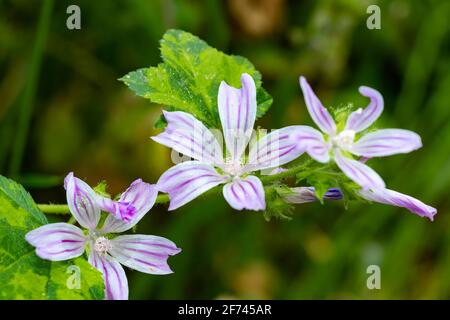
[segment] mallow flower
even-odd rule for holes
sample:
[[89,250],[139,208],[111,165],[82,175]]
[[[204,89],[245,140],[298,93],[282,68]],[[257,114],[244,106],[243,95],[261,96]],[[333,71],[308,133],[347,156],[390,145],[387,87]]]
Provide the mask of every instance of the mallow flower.
[[[375,171],[365,164],[367,159],[403,153],[407,153],[422,147],[420,136],[410,130],[396,129],[385,129],[377,130],[367,133],[356,139],[357,135],[371,126],[382,113],[384,104],[382,95],[374,89],[364,86],[359,87],[359,92],[370,99],[369,105],[364,109],[360,108],[350,114],[343,128],[338,127],[326,108],[322,104],[309,85],[304,77],[300,77],[300,85],[305,99],[305,103],[312,118],[322,132],[307,126],[298,126],[298,142],[304,146],[306,152],[314,159],[323,163],[328,163],[332,158],[346,176],[362,187],[358,192],[360,196],[370,201],[403,207],[418,215],[432,220],[437,210],[412,197],[386,188],[384,181]],[[360,157],[354,160],[353,156]]]
[[291,161],[300,156],[303,152],[292,138],[293,128],[288,127],[273,131],[250,144],[248,157],[244,154],[252,135],[257,111],[256,90],[253,78],[249,75],[244,73],[241,77],[241,89],[235,88],[222,81],[218,93],[218,111],[225,141],[226,150],[222,151],[222,145],[211,131],[204,124],[188,113],[182,112],[170,112],[164,111],[164,116],[168,124],[164,132],[151,139],[195,160],[180,163],[166,171],[160,178],[157,184],[157,189],[170,195],[170,201],[169,210],[174,210],[192,200],[217,185],[224,184],[223,195],[230,206],[237,210],[264,210],[266,206],[264,189],[261,180],[251,173],[258,170],[274,168]]
[[311,88],[304,77],[300,77],[300,84],[308,111],[313,120],[322,132],[308,126],[298,126],[298,142],[305,147],[305,151],[314,159],[322,163],[328,163],[332,158],[346,176],[358,184],[364,190],[385,188],[385,184],[382,178],[372,169],[361,161],[356,160],[352,156],[367,158],[379,157],[411,152],[421,147],[422,145],[420,136],[412,131],[400,129],[382,129],[367,133],[356,139],[357,135],[371,126],[382,113],[384,104],[382,95],[374,89],[364,86],[359,87],[359,92],[370,99],[369,105],[364,109],[360,108],[350,114],[343,128],[338,127],[326,108],[322,104]]
[[65,180],[65,184],[68,206],[74,218],[84,230],[74,225],[66,223],[55,223],[44,225],[26,234],[26,240],[36,248],[36,254],[43,259],[57,261],[72,259],[81,256],[86,250],[89,263],[102,273],[105,283],[105,299],[121,300],[128,299],[128,284],[125,272],[121,264],[144,273],[161,275],[173,273],[167,263],[168,257],[176,254],[181,251],[174,243],[167,239],[161,237],[149,235],[127,235],[115,236],[114,234],[126,231],[132,228],[154,205],[157,194],[155,186],[144,182],[140,179],[134,181],[121,197],[121,204],[106,201],[110,208],[126,207],[125,203],[133,206],[134,215],[127,222],[108,214],[103,225],[99,226],[101,215],[101,208],[105,200],[100,196],[87,184],[70,173]]

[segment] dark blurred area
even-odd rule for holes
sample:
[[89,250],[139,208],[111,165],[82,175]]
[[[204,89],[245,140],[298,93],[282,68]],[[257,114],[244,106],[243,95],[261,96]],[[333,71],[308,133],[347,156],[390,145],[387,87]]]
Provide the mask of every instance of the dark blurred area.
[[[152,127],[162,108],[136,96],[117,79],[130,71],[160,63],[158,41],[168,28],[177,28],[191,32],[222,51],[247,57],[263,75],[263,85],[274,98],[273,107],[257,124],[272,129],[294,124],[311,124],[298,83],[298,75],[305,74],[326,106],[350,102],[363,106],[368,103],[357,91],[359,85],[368,85],[384,93],[385,111],[376,124],[380,127],[397,127],[416,131],[422,136],[424,148],[410,154],[372,160],[368,163],[381,173],[390,188],[416,197],[439,209],[434,223],[420,218],[405,210],[386,206],[351,203],[347,209],[340,203],[298,205],[291,221],[275,220],[266,223],[261,213],[232,211],[221,197],[201,198],[174,212],[167,212],[166,205],[156,206],[139,224],[137,232],[164,236],[176,242],[184,251],[169,261],[175,273],[169,276],[152,276],[128,270],[131,299],[219,298],[294,299],[319,298],[323,299],[382,298],[409,299],[450,298],[450,219],[449,215],[450,161],[450,74],[449,33],[450,1],[389,1],[323,0],[296,1],[278,0],[183,1],[179,0],[71,1],[1,0],[0,5],[0,173],[20,181],[39,203],[65,203],[62,178],[70,171],[93,185],[106,179],[112,194],[121,193],[137,176],[153,183],[170,165],[170,150],[148,139],[158,131]],[[77,4],[81,9],[81,31],[66,28],[67,6]],[[368,30],[366,7],[376,3],[381,9],[381,30]],[[381,290],[369,290],[366,285],[368,265],[379,265],[381,269]]]

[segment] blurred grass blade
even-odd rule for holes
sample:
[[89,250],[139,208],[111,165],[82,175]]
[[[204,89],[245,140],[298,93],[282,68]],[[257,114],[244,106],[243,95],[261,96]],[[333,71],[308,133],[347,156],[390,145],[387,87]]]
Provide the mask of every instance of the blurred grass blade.
[[48,32],[50,26],[51,14],[53,8],[54,0],[44,0],[41,10],[38,25],[36,38],[33,49],[27,77],[27,81],[18,107],[19,116],[17,128],[16,137],[12,151],[12,155],[9,170],[9,174],[13,177],[18,175],[21,167],[32,114],[42,58]]
[[36,174],[27,174],[23,175],[20,175],[17,180],[20,184],[27,188],[49,188],[59,186],[63,184],[64,178],[63,176],[54,175]]

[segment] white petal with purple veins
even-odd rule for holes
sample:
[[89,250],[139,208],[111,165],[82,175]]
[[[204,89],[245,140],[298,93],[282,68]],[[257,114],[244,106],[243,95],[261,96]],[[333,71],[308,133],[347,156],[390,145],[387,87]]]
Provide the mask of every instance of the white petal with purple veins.
[[297,126],[292,126],[273,131],[252,144],[250,145],[249,158],[245,171],[253,171],[270,168],[278,167],[291,161],[297,158],[304,153],[304,149],[297,145]]
[[223,130],[224,137],[227,149],[232,159],[240,159],[247,145],[252,133],[256,115],[257,104],[256,103],[256,88],[253,78],[249,75],[245,73],[241,76],[242,89],[238,89],[230,86],[222,80],[219,88],[218,97],[218,105],[220,118]]
[[71,259],[82,255],[85,249],[86,238],[84,235],[82,230],[73,225],[65,223],[54,223],[42,226],[27,233],[25,239],[32,245],[36,247],[36,254],[43,259],[54,261],[59,261]]
[[144,273],[164,275],[162,274],[169,274],[173,272],[167,263],[168,258],[182,251],[171,241],[162,237],[147,235],[125,235],[114,238],[111,242],[112,247],[109,251],[110,254],[122,264],[128,267]]
[[203,124],[193,116],[187,113],[178,111],[176,112],[171,112],[163,111],[166,120],[168,124],[164,132],[156,136],[152,137],[153,140],[187,156],[200,161],[212,164],[221,164],[223,161],[222,149],[214,135]]
[[380,188],[382,189],[366,190],[360,190],[359,193],[362,197],[370,201],[401,207],[405,208],[411,212],[416,214],[422,217],[426,217],[433,222],[434,216],[438,211],[434,208],[425,204],[419,200],[412,197],[392,190],[386,189]]
[[233,182],[226,184],[223,189],[223,194],[226,200],[230,205],[232,207],[237,210],[241,210],[245,209],[258,211],[259,210],[263,210],[266,208],[264,188],[260,179],[255,176],[248,176],[245,178],[235,178]]
[[382,129],[367,134],[360,138],[351,148],[351,152],[356,155],[368,157],[376,157],[387,156],[402,153],[408,153],[414,150],[419,149],[422,145],[420,136],[412,131],[400,129]]
[[196,161],[190,161],[181,163],[167,170],[160,178],[157,184],[157,189],[170,195],[170,203],[169,210],[174,210],[189,202],[208,190],[226,181],[227,177],[221,175],[210,165]]
[[112,215],[108,215],[100,232],[107,233],[116,233],[123,232],[130,229],[136,225],[142,218],[154,205],[158,192],[155,185],[144,182],[140,179],[136,179],[130,186],[121,196],[119,200],[120,203],[125,203],[134,208],[134,213],[129,221],[125,221],[116,218]]
[[329,152],[331,147],[329,143],[324,140],[323,134],[319,131],[311,127],[307,126],[291,126],[296,129],[291,135],[296,142],[299,149],[305,151],[314,159],[319,162],[323,163],[327,163],[330,159]]
[[336,125],[333,119],[326,108],[322,104],[306,80],[302,75],[300,78],[300,85],[304,95],[305,103],[310,114],[313,120],[322,131],[326,133],[331,135],[336,132]]
[[360,108],[356,111],[352,112],[348,117],[346,125],[345,130],[352,130],[356,132],[360,132],[366,129],[378,119],[382,112],[384,107],[383,97],[377,90],[364,86],[359,87],[359,92],[364,96],[370,98],[370,102],[368,106],[364,109]]
[[127,278],[124,270],[122,266],[115,259],[108,255],[101,255],[97,254],[93,249],[89,256],[89,263],[92,265],[102,273],[105,283],[105,300],[128,300],[129,291]]
[[98,194],[97,201],[99,206],[103,211],[111,213],[108,217],[110,216],[117,220],[125,222],[125,223],[131,220],[134,215],[135,215],[136,211],[135,207],[131,204],[113,200],[109,198],[104,197]]
[[83,181],[73,176],[73,173],[69,173],[65,179],[65,184],[67,200],[68,205],[71,212],[79,224],[84,227],[91,230],[95,229],[100,219],[100,208],[97,201],[97,195],[91,187]]
[[372,169],[366,165],[358,161],[351,159],[347,157],[343,156],[339,150],[335,150],[335,161],[339,168],[343,171],[345,175],[358,184],[364,189],[379,188],[384,188],[385,184],[381,177]]

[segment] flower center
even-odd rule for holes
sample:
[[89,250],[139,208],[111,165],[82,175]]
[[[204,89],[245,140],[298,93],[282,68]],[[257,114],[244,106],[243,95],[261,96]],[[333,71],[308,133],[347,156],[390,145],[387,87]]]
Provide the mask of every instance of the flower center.
[[354,140],[356,132],[353,130],[345,130],[341,132],[336,136],[332,138],[332,140],[333,146],[338,147],[344,150],[348,150],[352,147]]
[[106,254],[107,251],[111,249],[111,241],[106,238],[102,236],[103,237],[99,237],[95,240],[94,247],[94,252],[95,250],[98,254],[102,255]]
[[240,175],[242,167],[242,163],[240,160],[236,159],[232,159],[230,158],[225,161],[224,171],[230,175],[232,176],[236,176]]

